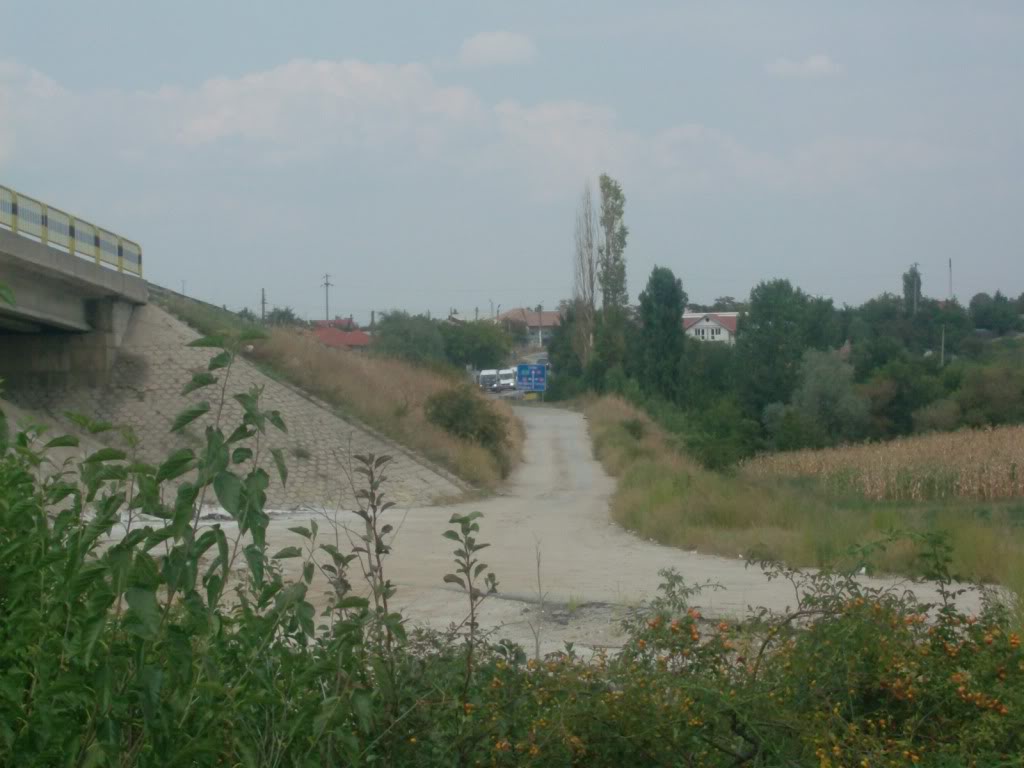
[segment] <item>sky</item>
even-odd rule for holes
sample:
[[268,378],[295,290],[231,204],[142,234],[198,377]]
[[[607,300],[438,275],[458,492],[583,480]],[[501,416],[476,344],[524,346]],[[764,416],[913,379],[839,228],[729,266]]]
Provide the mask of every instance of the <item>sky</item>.
[[583,187],[605,172],[620,181],[626,194],[628,284],[634,301],[654,265],[671,267],[694,303],[747,294],[761,279],[788,278],[808,292],[852,304],[901,287],[901,272],[918,262],[926,295],[947,296],[947,263],[952,258],[954,292],[964,303],[977,291],[1024,292],[1024,2],[922,0],[901,2],[615,2],[611,0],[378,2],[194,0],[154,3],[121,0],[0,2],[0,182],[141,243],[148,280],[230,308],[257,308],[262,289],[270,306],[289,306],[311,320],[324,316],[323,276],[330,273],[330,313],[368,320],[371,309],[487,316],[499,307],[554,306],[571,292],[574,215]]

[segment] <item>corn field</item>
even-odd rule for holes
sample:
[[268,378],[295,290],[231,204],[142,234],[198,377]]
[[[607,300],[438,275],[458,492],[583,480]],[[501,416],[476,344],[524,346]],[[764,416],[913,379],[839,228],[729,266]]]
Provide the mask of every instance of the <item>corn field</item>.
[[745,463],[741,472],[753,477],[817,477],[831,490],[838,493],[856,492],[871,500],[920,501],[952,499],[999,500],[1024,496],[1024,425],[910,437],[883,443],[869,443],[819,450],[807,450],[760,456]]

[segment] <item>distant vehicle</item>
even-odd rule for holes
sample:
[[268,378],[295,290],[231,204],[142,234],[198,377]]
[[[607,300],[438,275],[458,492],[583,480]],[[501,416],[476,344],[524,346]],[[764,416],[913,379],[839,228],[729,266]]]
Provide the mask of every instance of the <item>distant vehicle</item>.
[[515,379],[516,381],[516,373],[515,369],[508,368],[510,369],[503,369],[498,372],[499,380],[499,391],[512,390],[516,388]]
[[498,371],[495,369],[489,369],[480,371],[478,379],[478,383],[481,390],[486,391],[498,391],[499,383]]

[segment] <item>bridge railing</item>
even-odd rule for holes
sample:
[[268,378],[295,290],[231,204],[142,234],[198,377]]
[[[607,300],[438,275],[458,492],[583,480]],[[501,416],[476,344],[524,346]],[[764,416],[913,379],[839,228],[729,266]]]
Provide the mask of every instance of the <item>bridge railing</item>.
[[0,226],[10,230],[16,234],[30,238],[77,256],[94,261],[98,265],[106,265],[120,271],[142,276],[142,251],[138,244],[37,200],[0,185]]

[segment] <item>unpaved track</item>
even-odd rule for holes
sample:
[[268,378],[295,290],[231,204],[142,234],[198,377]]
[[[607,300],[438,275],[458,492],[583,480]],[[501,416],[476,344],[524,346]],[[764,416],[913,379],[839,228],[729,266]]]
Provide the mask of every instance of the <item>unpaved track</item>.
[[[536,545],[542,551],[541,578],[548,604],[541,627],[543,648],[550,652],[569,640],[587,647],[614,646],[622,642],[617,623],[630,607],[654,595],[660,580],[658,570],[673,566],[691,583],[715,582],[725,589],[703,593],[695,602],[709,616],[741,616],[751,605],[780,610],[795,603],[791,585],[781,581],[769,582],[756,567],[747,567],[743,560],[696,554],[642,540],[610,521],[608,505],[616,483],[594,458],[585,420],[581,414],[560,409],[519,407],[515,410],[526,426],[525,459],[500,496],[478,502],[448,506],[388,510],[389,521],[398,528],[385,572],[398,588],[396,603],[410,621],[441,629],[466,617],[465,596],[441,581],[451,569],[452,542],[442,537],[451,514],[482,511],[480,540],[492,545],[481,553],[499,578],[499,596],[487,599],[481,624],[498,630],[495,634],[534,647],[529,621],[537,621],[539,613],[532,604],[537,598]],[[273,519],[268,534],[271,550],[301,542],[287,527],[303,524],[302,515]],[[914,585],[922,598],[931,599],[934,591]],[[359,522],[350,514],[342,514],[336,519]],[[298,569],[299,560],[287,560],[288,567]],[[869,580],[874,585],[888,585],[896,582]]]

